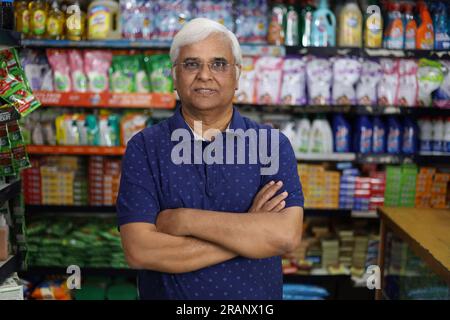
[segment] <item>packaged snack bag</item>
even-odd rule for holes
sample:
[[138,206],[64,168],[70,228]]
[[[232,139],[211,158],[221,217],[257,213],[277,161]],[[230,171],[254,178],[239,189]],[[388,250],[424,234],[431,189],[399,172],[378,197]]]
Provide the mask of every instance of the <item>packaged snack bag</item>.
[[332,99],[334,105],[350,105],[356,103],[356,93],[355,86],[358,81],[360,77],[361,69],[361,63],[357,59],[351,58],[336,58],[333,64],[333,76]]
[[382,75],[381,65],[377,61],[373,60],[365,60],[362,64],[361,75],[358,83],[356,89],[357,103],[361,105],[366,105],[368,106],[377,104],[377,87]]
[[87,92],[87,78],[84,72],[84,63],[82,53],[80,50],[68,50],[68,56],[70,68],[71,76],[72,90],[75,92]]
[[254,103],[256,76],[256,72],[255,67],[256,59],[252,57],[243,57],[243,64],[241,70],[241,74],[240,76],[238,90],[236,91],[235,98],[237,102],[244,103]]
[[279,103],[287,105],[302,105],[306,104],[306,65],[304,59],[294,58],[286,58],[283,63],[283,70],[282,83],[281,94],[279,99]]
[[67,51],[55,49],[47,49],[47,57],[50,64],[52,68],[54,76],[54,87],[55,91],[64,92],[71,92],[72,88],[70,77],[70,68],[68,56]]
[[307,63],[306,68],[307,81],[308,97],[308,103],[312,105],[320,105],[329,104],[331,96],[332,71],[332,65],[330,61],[326,59],[312,57]]
[[264,104],[273,104],[277,103],[280,94],[282,74],[283,60],[282,58],[274,57],[260,57],[256,63],[256,95],[257,103]]
[[92,50],[86,50],[84,53],[84,63],[85,73],[88,79],[88,91],[98,93],[103,92],[107,92],[109,89],[109,83],[108,72],[111,64],[112,58],[112,54],[110,51]]
[[419,66],[417,75],[418,79],[419,86],[418,95],[418,99],[417,104],[420,106],[432,106],[432,94],[435,90],[439,88],[442,83],[444,79],[444,76],[440,62],[426,59],[419,59]]
[[0,123],[0,176],[11,176],[15,175],[15,173],[13,165],[11,152],[10,143],[8,138],[7,127],[6,123]]

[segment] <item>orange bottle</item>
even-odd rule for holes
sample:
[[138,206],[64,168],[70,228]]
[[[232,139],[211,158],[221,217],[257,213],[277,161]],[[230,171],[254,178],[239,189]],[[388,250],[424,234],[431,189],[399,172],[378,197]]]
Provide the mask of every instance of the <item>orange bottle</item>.
[[426,4],[422,0],[417,5],[420,16],[421,21],[420,25],[417,29],[416,38],[416,48],[426,50],[434,50],[434,35],[433,22]]

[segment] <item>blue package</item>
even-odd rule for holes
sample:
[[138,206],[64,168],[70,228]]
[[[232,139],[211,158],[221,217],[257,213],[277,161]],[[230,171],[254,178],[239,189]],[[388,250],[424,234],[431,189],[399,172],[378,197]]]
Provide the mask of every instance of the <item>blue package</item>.
[[373,136],[372,147],[373,153],[378,153],[376,154],[385,153],[386,151],[386,131],[384,123],[381,119],[380,117],[376,116],[373,119]]
[[339,170],[349,169],[353,168],[353,163],[349,162],[339,162],[336,164],[336,168]]
[[[343,170],[342,175],[347,177],[348,176],[350,178],[345,178],[349,180],[349,181],[353,179],[354,182],[355,176],[360,176],[360,172],[359,169],[355,168],[351,168],[353,169],[347,169]],[[343,176],[342,178],[344,178]]]
[[402,129],[401,125],[397,119],[396,117],[390,116],[392,117],[388,117],[388,121],[387,124],[388,128],[387,141],[387,152],[390,154],[399,154],[401,151],[401,145]]
[[336,114],[333,118],[332,124],[333,128],[334,140],[334,151],[339,153],[350,152],[351,150],[351,129],[348,121],[344,118],[342,114]]
[[284,284],[283,287],[283,294],[295,295],[312,296],[327,297],[330,293],[325,289],[324,288],[312,285],[292,284]]
[[371,153],[372,149],[372,133],[373,127],[371,122],[368,116],[363,115],[358,117],[356,124],[356,131],[354,147],[354,151],[360,153],[364,154]]
[[417,125],[415,121],[408,117],[407,116],[404,120],[403,132],[402,151],[405,154],[413,154],[417,153],[418,147],[418,140],[419,130]]

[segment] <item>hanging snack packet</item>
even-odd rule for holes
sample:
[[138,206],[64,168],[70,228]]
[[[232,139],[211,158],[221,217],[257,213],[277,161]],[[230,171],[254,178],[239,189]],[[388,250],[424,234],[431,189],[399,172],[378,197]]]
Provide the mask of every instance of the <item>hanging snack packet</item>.
[[330,103],[331,94],[332,72],[332,66],[330,61],[326,59],[318,58],[313,57],[306,65],[307,84],[308,94],[308,103],[311,105],[325,105]]
[[401,59],[399,62],[399,84],[397,97],[396,101],[396,105],[401,106],[414,106],[416,105],[418,90],[417,72],[418,68],[417,62],[413,60]]
[[70,66],[71,78],[72,87],[74,92],[87,92],[87,78],[84,72],[84,64],[81,50],[68,50],[68,58]]
[[337,58],[333,64],[333,78],[332,97],[332,101],[334,105],[351,105],[356,103],[356,93],[355,86],[358,81],[360,77],[361,69],[361,63],[357,59],[351,58]]
[[139,60],[135,56],[125,55],[118,55],[112,57],[112,65],[110,71],[111,91],[115,93],[131,93],[136,92],[136,80],[137,74],[139,70]]
[[377,101],[377,86],[381,78],[382,73],[381,66],[377,61],[365,60],[362,64],[361,75],[356,89],[357,103],[366,106],[375,105]]
[[381,59],[380,61],[382,72],[382,76],[377,88],[378,104],[381,106],[391,106],[395,105],[398,86],[399,81],[398,68],[398,61],[391,59]]
[[283,60],[282,58],[274,57],[260,57],[256,63],[256,93],[257,103],[264,104],[273,104],[277,103],[280,94],[282,74]]
[[426,59],[419,59],[419,68],[417,74],[419,85],[418,100],[417,104],[420,106],[432,106],[432,93],[441,86],[444,79],[444,75],[442,69],[442,65],[438,61],[434,61]]
[[19,81],[25,85],[26,90],[31,91],[30,86],[24,73],[24,69],[21,66],[20,59],[16,50],[13,49],[0,50],[0,65],[2,61],[6,62],[6,66],[9,74],[13,76]]
[[30,167],[30,162],[27,154],[25,148],[25,144],[23,138],[18,121],[16,120],[7,123],[8,138],[10,142],[10,145],[13,156],[13,161],[12,161],[15,172],[17,172],[21,169]]
[[255,93],[256,72],[255,67],[256,59],[252,57],[243,57],[243,62],[241,70],[241,74],[239,80],[239,84],[237,92],[236,90],[235,98],[236,102],[243,103],[254,103],[255,101],[254,97]]
[[70,77],[70,67],[67,52],[63,50],[53,49],[47,49],[47,57],[50,64],[52,68],[54,76],[54,87],[55,91],[64,92],[70,92],[72,89]]
[[12,159],[10,144],[8,137],[7,127],[6,123],[0,123],[0,176],[10,176],[15,175]]
[[173,80],[171,76],[171,63],[169,55],[165,54],[158,54],[154,55],[144,56],[144,62],[147,72],[149,79],[150,84],[149,85],[151,92],[166,93],[173,93]]
[[306,67],[305,63],[303,59],[295,58],[286,58],[283,63],[283,75],[282,84],[281,95],[278,102],[287,105],[302,105],[306,104]]
[[88,79],[88,91],[98,93],[103,92],[107,92],[109,89],[109,85],[108,72],[111,64],[112,58],[112,54],[110,51],[92,50],[86,50],[84,53],[84,65],[85,73]]

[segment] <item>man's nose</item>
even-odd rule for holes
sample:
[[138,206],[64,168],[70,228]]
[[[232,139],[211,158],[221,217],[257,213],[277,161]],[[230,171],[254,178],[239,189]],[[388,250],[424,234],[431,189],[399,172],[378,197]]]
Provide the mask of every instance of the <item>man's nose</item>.
[[210,69],[208,64],[206,63],[202,63],[204,64],[201,64],[199,71],[197,75],[197,78],[201,80],[208,80],[212,78],[211,70]]

